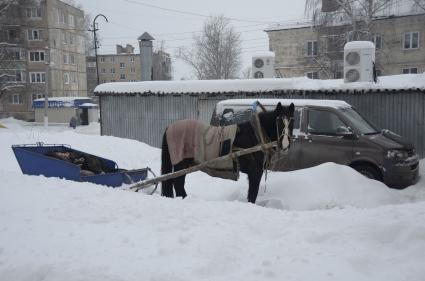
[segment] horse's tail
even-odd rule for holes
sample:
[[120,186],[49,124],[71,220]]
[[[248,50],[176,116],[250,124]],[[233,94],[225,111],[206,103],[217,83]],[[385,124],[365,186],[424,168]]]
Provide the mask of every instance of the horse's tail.
[[[171,162],[168,145],[166,135],[166,131],[165,131],[163,136],[162,145],[161,166],[161,175],[166,174],[172,172],[173,167]],[[162,188],[161,191],[161,195],[163,196],[170,197],[174,197],[173,190],[172,180],[166,180],[161,183]]]

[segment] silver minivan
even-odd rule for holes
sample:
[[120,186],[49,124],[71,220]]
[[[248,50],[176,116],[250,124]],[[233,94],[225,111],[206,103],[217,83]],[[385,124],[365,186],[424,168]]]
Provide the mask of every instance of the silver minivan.
[[284,105],[295,104],[296,109],[294,117],[294,124],[293,137],[290,149],[286,157],[278,161],[275,169],[281,171],[289,171],[311,167],[327,162],[332,162],[350,166],[367,177],[384,182],[389,187],[401,189],[417,182],[419,173],[419,158],[412,144],[406,141],[400,136],[388,130],[378,130],[354,108],[346,102],[337,100],[280,99],[234,99],[217,102],[211,121],[212,125],[221,126],[248,121],[255,111],[262,110],[256,107],[257,100],[267,109],[273,109],[279,101]]

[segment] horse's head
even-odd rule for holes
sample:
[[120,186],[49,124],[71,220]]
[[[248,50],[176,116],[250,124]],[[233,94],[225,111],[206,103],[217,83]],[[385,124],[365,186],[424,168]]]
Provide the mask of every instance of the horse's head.
[[279,102],[274,110],[276,134],[276,138],[278,146],[277,148],[285,151],[289,149],[291,142],[291,138],[293,134],[293,120],[295,107],[293,103],[288,106],[284,106]]

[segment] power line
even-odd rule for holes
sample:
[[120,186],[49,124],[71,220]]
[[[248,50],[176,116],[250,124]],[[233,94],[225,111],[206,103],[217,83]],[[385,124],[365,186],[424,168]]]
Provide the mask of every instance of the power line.
[[[208,18],[212,16],[203,14],[186,11],[168,8],[162,7],[144,2],[132,0],[123,0],[126,2],[135,4],[143,6],[157,9],[176,13],[201,17]],[[263,23],[270,24],[274,22],[264,21],[252,20],[227,17],[229,20],[243,22]]]

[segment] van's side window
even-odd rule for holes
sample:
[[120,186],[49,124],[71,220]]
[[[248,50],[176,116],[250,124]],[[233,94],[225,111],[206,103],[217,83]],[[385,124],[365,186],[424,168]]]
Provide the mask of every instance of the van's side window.
[[308,133],[316,135],[337,135],[341,128],[345,128],[346,126],[339,118],[336,114],[328,111],[309,109],[308,114]]

